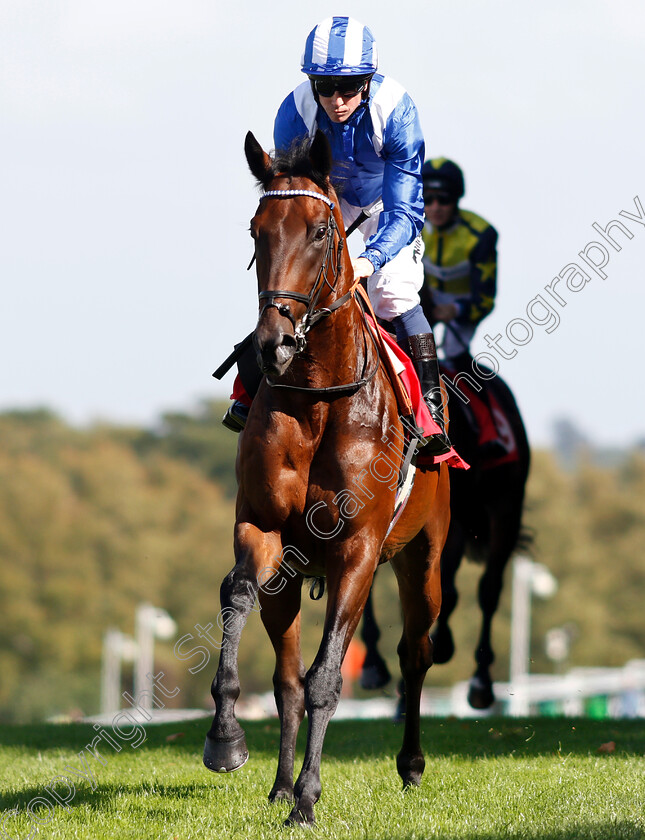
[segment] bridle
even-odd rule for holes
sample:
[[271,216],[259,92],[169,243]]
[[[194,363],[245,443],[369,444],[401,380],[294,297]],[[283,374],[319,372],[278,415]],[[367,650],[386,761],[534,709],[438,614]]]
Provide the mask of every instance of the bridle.
[[[259,301],[268,301],[260,312],[260,318],[268,308],[274,307],[293,324],[296,343],[296,353],[300,353],[306,348],[306,335],[316,323],[343,305],[352,295],[352,290],[333,303],[330,307],[316,308],[319,299],[325,286],[329,287],[330,291],[334,291],[340,272],[344,242],[340,235],[333,214],[334,202],[323,194],[308,190],[269,190],[260,195],[260,200],[269,197],[286,198],[298,196],[312,197],[322,201],[330,207],[330,213],[327,224],[325,253],[312,291],[308,294],[283,290],[264,291],[259,293]],[[308,307],[298,324],[289,305],[284,303],[276,303],[276,298],[297,300]],[[332,264],[334,238],[338,232],[338,245],[335,265]],[[333,274],[333,282],[329,283],[328,274],[330,266]]]
[[[347,292],[327,307],[316,308],[325,285],[334,292],[340,274],[343,249],[345,244],[333,215],[334,202],[325,195],[312,190],[294,189],[292,190],[268,190],[261,194],[260,201],[265,198],[289,198],[299,196],[311,197],[322,201],[329,206],[330,212],[327,224],[325,253],[312,289],[309,294],[285,290],[277,290],[263,291],[259,293],[259,302],[266,301],[259,315],[259,319],[268,308],[276,308],[280,315],[287,318],[293,326],[296,345],[295,354],[302,353],[306,346],[306,334],[322,319],[328,317],[347,302],[354,297],[354,286]],[[267,376],[266,380],[270,387],[301,391],[311,391],[331,393],[357,390],[373,378],[379,368],[379,359],[377,351],[375,369],[368,375],[347,385],[316,387],[295,386],[272,382]],[[288,304],[276,302],[276,299],[291,299],[305,304],[307,309],[298,323]],[[338,233],[338,242],[335,264],[333,260],[334,241]],[[328,274],[331,267],[333,279],[330,283]],[[368,330],[373,342],[372,333]]]

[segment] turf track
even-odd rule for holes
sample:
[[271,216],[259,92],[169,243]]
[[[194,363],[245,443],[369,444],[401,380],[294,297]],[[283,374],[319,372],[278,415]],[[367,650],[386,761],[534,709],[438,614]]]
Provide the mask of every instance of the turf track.
[[[645,721],[598,721],[544,718],[525,720],[491,718],[478,721],[424,719],[422,723],[426,770],[421,788],[403,794],[393,762],[401,740],[401,728],[387,721],[337,722],[330,725],[323,756],[323,792],[312,837],[390,840],[441,838],[448,840],[484,840],[511,837],[563,840],[567,838],[645,838]],[[0,727],[0,803],[6,836],[16,840],[31,838],[135,839],[268,838],[302,836],[305,830],[281,828],[289,809],[286,804],[270,805],[265,798],[272,784],[277,756],[278,726],[276,721],[245,723],[251,758],[245,767],[231,775],[212,774],[201,766],[201,750],[208,721],[148,727],[133,734],[133,743],[145,734],[146,740],[133,750],[126,741],[120,753],[103,742],[104,764],[85,754],[89,780],[78,778],[69,807],[45,805],[51,800],[46,788],[57,775],[71,775],[65,767],[83,768],[79,753],[96,733],[87,725],[45,725]],[[55,781],[52,790],[64,798],[71,793]],[[41,823],[27,817],[29,802]],[[299,760],[304,741],[301,733]]]

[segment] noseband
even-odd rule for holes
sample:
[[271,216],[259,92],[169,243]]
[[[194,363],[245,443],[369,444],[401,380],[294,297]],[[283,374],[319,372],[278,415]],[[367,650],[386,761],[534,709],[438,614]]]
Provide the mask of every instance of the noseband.
[[[340,272],[344,242],[340,235],[333,214],[334,203],[325,195],[312,190],[269,190],[260,195],[260,200],[270,197],[285,198],[304,196],[321,200],[331,208],[327,224],[325,254],[312,290],[309,294],[283,290],[264,291],[259,293],[259,301],[267,301],[261,311],[259,318],[269,308],[276,308],[278,312],[292,323],[296,345],[296,353],[302,352],[306,345],[306,335],[314,325],[344,304],[352,295],[352,290],[327,307],[315,308],[325,285],[334,291]],[[277,298],[294,300],[305,304],[307,308],[298,324],[288,304],[275,302]],[[338,240],[336,263],[332,268],[333,276],[333,284],[328,281],[328,272],[332,259],[335,233],[339,233]]]

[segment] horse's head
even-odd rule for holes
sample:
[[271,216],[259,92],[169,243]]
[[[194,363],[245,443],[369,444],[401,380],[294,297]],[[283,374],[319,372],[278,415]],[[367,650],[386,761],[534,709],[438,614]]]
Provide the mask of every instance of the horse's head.
[[329,313],[328,307],[337,295],[337,286],[342,264],[344,238],[337,199],[329,180],[332,162],[328,141],[319,131],[311,143],[302,144],[272,161],[250,131],[245,139],[245,152],[250,169],[264,189],[257,211],[251,222],[250,229],[255,245],[259,298],[259,317],[254,337],[258,363],[263,373],[275,377],[283,376],[296,354],[305,348],[307,332],[316,322]]

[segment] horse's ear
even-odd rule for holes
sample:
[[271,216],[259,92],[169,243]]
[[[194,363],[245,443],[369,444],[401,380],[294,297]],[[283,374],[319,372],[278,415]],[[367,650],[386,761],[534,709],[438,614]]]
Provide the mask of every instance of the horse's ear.
[[309,152],[309,158],[314,170],[318,172],[326,178],[329,176],[332,166],[332,159],[330,146],[327,138],[322,131],[318,128],[311,144]]
[[264,184],[271,173],[271,160],[268,154],[262,148],[250,130],[246,135],[244,146],[246,158],[250,169],[252,173],[260,183]]

